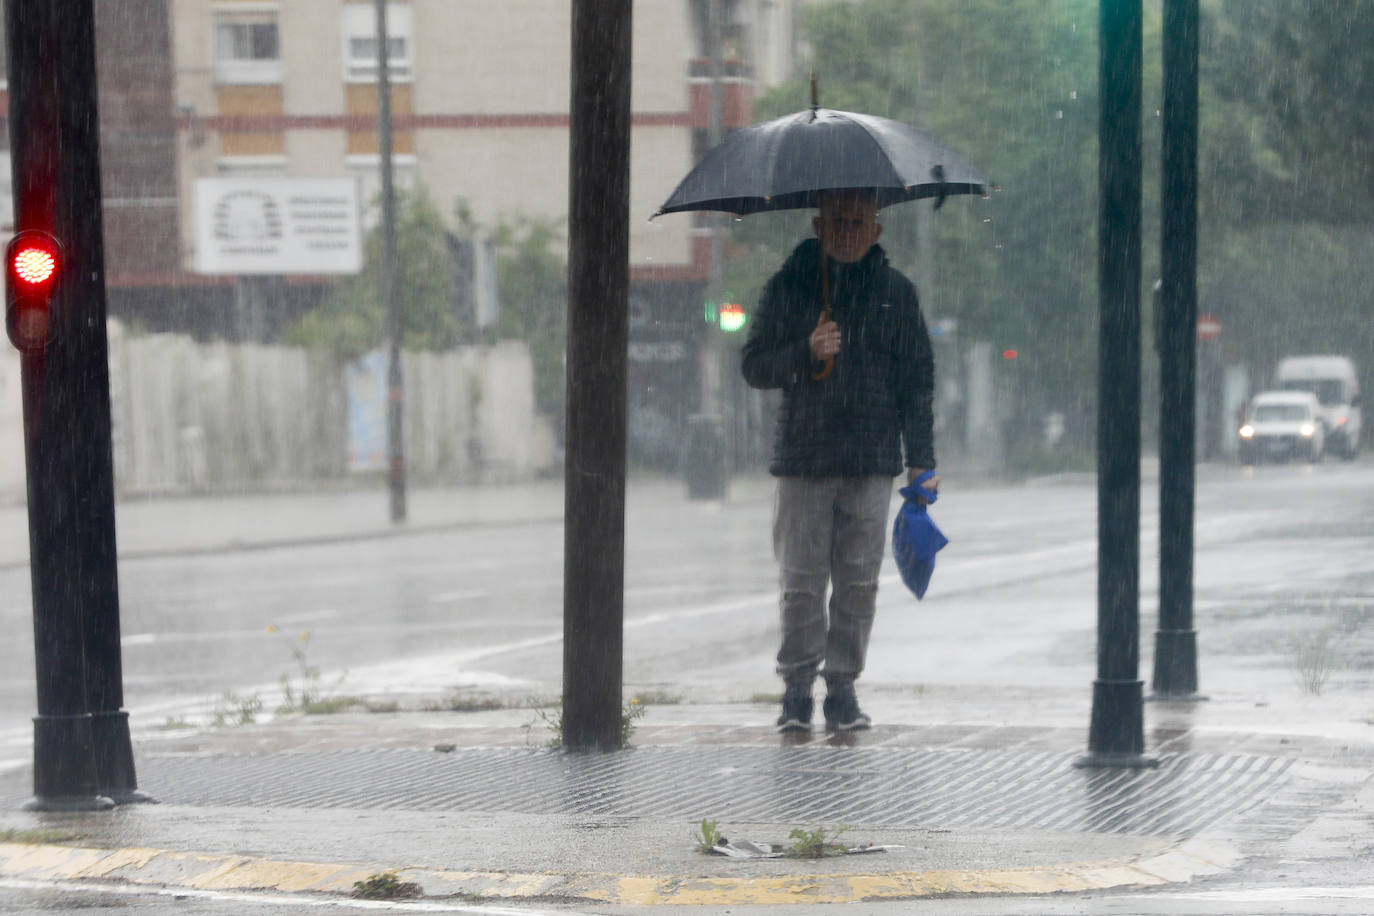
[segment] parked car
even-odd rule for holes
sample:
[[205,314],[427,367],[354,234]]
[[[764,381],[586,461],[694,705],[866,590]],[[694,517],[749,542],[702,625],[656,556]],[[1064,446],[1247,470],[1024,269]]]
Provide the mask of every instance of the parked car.
[[1320,401],[1311,391],[1270,391],[1260,393],[1252,399],[1246,420],[1239,430],[1238,454],[1242,463],[1251,464],[1267,461],[1287,461],[1298,459],[1314,462],[1322,461],[1325,451],[1325,425],[1322,419]]
[[1347,357],[1331,355],[1291,356],[1280,361],[1275,371],[1274,384],[1275,389],[1312,392],[1318,397],[1329,451],[1351,461],[1358,455],[1362,433],[1361,397],[1358,377],[1353,361]]

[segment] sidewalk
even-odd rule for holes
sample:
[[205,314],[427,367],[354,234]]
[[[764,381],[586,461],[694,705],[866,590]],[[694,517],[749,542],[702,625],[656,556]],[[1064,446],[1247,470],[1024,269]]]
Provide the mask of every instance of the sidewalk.
[[[596,902],[606,905],[689,904],[712,908],[744,904],[877,901],[950,894],[1026,894],[1160,886],[1227,874],[1258,847],[1339,809],[1369,821],[1374,744],[1268,732],[1242,701],[1221,697],[1204,704],[1154,704],[1147,744],[1157,768],[1098,770],[1073,766],[1086,751],[1087,689],[1028,705],[1022,697],[979,698],[977,720],[968,715],[969,698],[951,692],[873,694],[874,730],[840,740],[819,730],[799,741],[774,734],[770,703],[650,705],[624,752],[572,754],[545,746],[550,734],[528,709],[294,716],[237,728],[137,736],[139,787],[161,802],[96,813],[40,814],[20,810],[33,785],[28,770],[0,775],[1,877],[35,880],[102,880],[214,890],[253,889],[348,894],[356,883],[389,871],[434,897]],[[391,536],[449,526],[555,520],[562,516],[562,481],[513,487],[412,493],[409,522],[398,532],[387,520],[384,492],[138,502],[118,506],[120,550],[127,555],[250,548],[304,540]],[[891,845],[887,851],[823,858],[738,859],[707,855],[695,848],[693,833],[708,819],[729,839],[788,844],[792,830],[843,832],[841,843]],[[12,530],[23,511],[0,510],[0,564],[26,561]],[[679,481],[636,481],[629,501],[681,498]],[[770,500],[766,479],[732,484],[731,500]],[[288,531],[273,522],[278,517],[300,520]]]

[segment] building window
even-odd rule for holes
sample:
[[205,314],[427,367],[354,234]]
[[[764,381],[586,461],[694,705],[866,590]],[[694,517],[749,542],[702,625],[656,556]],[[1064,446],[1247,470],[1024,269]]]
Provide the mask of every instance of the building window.
[[287,177],[287,161],[285,156],[266,155],[262,156],[220,156],[216,162],[218,174],[223,177]]
[[277,12],[274,6],[260,6],[256,4],[236,4],[234,9],[217,9],[214,16],[215,72],[219,84],[257,84],[282,82],[283,73]]
[[[371,4],[352,3],[345,5],[342,23],[343,41],[344,79],[348,82],[376,82],[378,75],[378,47],[375,6]],[[412,49],[412,12],[409,3],[389,3],[387,7],[388,59],[388,76],[391,81],[411,82],[413,70]]]

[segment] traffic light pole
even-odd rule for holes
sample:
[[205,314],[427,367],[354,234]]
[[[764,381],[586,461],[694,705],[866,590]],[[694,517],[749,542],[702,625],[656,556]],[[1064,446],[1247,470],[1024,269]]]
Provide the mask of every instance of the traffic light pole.
[[1144,755],[1142,683],[1139,679],[1139,560],[1141,368],[1140,327],[1142,152],[1142,0],[1101,0],[1099,67],[1100,114],[1099,169],[1099,272],[1098,529],[1098,676],[1094,683],[1088,754],[1077,762],[1079,766],[1145,767],[1158,763]]
[[39,810],[85,810],[149,798],[137,791],[127,714],[123,708],[101,208],[93,1],[54,4],[46,0],[6,0],[5,13],[10,46],[9,97],[17,229],[45,229],[62,241],[66,260],[53,290],[49,315],[52,330],[47,345],[24,352],[21,359],[38,705],[34,743],[34,798],[27,807]]
[[1197,244],[1198,44],[1199,0],[1165,0],[1163,11],[1163,103],[1160,321],[1160,433],[1159,620],[1156,634],[1152,688],[1154,700],[1199,700],[1196,634],[1193,624],[1193,576],[1195,512],[1197,334],[1196,248]]

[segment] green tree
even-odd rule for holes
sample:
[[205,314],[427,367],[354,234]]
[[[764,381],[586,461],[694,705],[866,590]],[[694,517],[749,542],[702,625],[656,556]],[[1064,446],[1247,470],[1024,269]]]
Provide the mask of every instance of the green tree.
[[536,405],[545,414],[561,422],[564,411],[567,292],[566,267],[562,255],[562,220],[524,217],[503,223],[495,233],[500,254],[498,264],[501,310],[497,329],[501,337],[528,341],[534,363]]
[[[403,346],[409,349],[446,349],[471,340],[471,330],[452,306],[449,285],[448,256],[444,236],[446,226],[427,190],[422,185],[413,190],[398,190],[396,232],[398,275],[396,295],[403,331]],[[383,242],[381,228],[376,227],[365,238],[363,272],[337,282],[318,308],[303,317],[287,334],[288,343],[327,350],[345,363],[385,343],[386,317],[380,287]]]
[[[1088,390],[1094,373],[1097,0],[967,0],[958,4],[927,0],[869,0],[818,5],[808,9],[803,25],[824,107],[863,111],[922,126],[965,155],[1000,188],[986,201],[955,198],[929,217],[931,264],[919,270],[918,208],[931,208],[929,200],[884,210],[884,244],[895,264],[915,278],[930,317],[958,319],[961,338],[1019,348],[1036,387],[1038,405],[1072,409]],[[731,271],[732,286],[746,288],[736,272],[758,269],[762,260],[775,264],[810,228],[804,216],[754,216],[739,224],[738,237],[761,249]],[[805,78],[778,87],[756,102],[756,116],[763,120],[803,107],[810,98]]]
[[[537,408],[551,416],[562,417],[567,288],[562,249],[561,220],[511,217],[486,231],[473,217],[465,202],[456,203],[450,229],[424,187],[398,193],[397,218],[398,301],[403,328],[403,346],[413,350],[440,350],[496,339],[516,339],[528,342],[534,364]],[[364,271],[337,282],[319,308],[303,317],[287,334],[288,343],[331,352],[341,363],[350,361],[385,343],[385,316],[379,291],[382,244],[380,227],[366,236]],[[446,235],[465,240],[487,234],[496,243],[500,311],[496,330],[480,334],[454,302],[450,282],[451,257]]]

